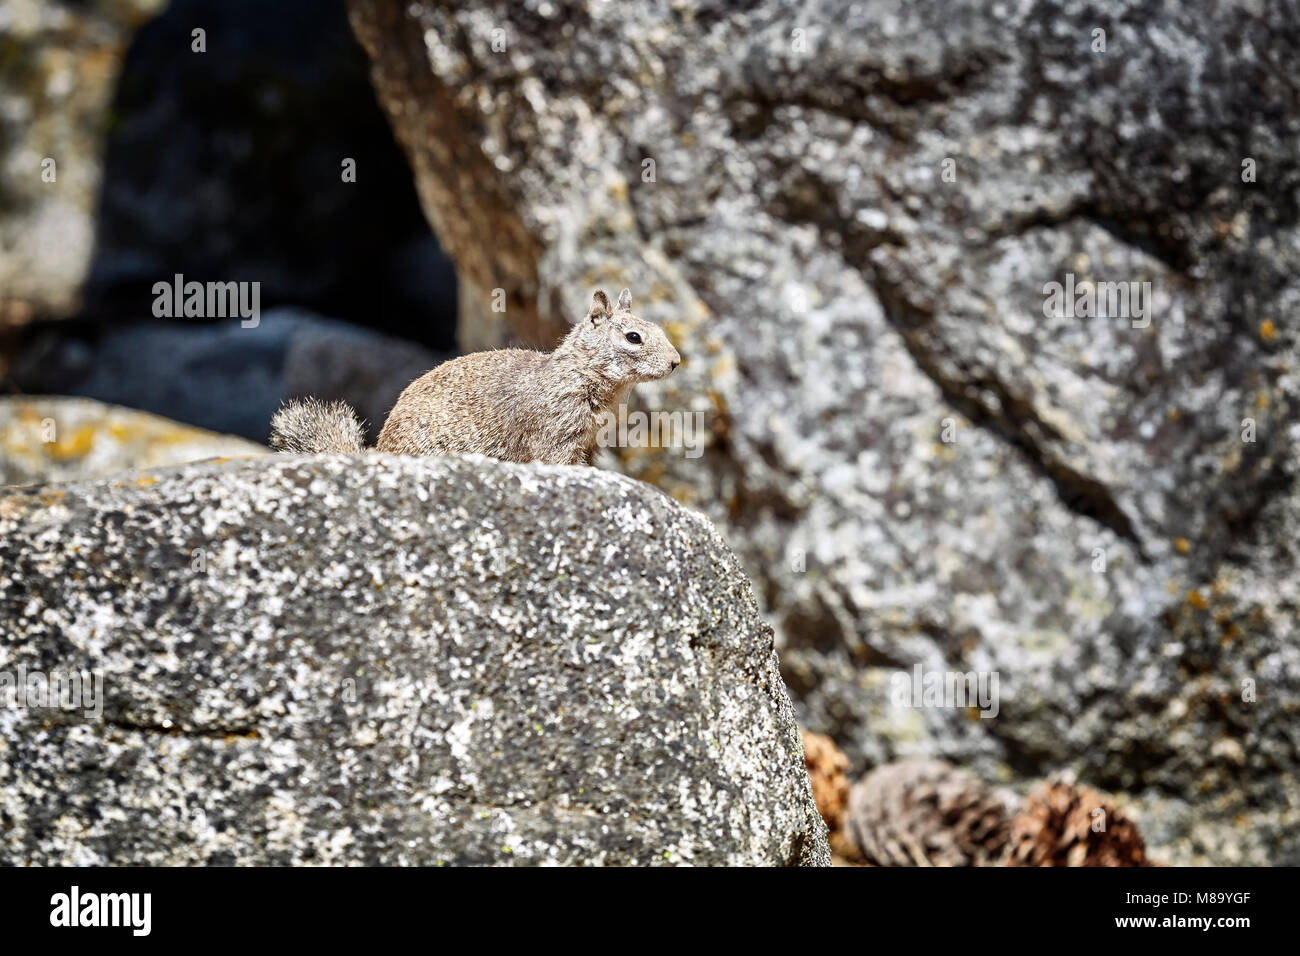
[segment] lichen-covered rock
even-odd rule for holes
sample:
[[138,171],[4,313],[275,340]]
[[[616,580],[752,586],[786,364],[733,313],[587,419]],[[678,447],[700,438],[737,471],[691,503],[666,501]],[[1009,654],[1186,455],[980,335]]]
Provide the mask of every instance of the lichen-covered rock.
[[0,485],[23,485],[99,478],[134,468],[156,468],[213,458],[245,457],[266,454],[269,449],[243,439],[188,426],[141,411],[104,404],[88,399],[51,397],[0,397]]
[[0,325],[24,322],[35,315],[69,313],[77,308],[93,250],[104,138],[110,125],[110,102],[133,29],[165,6],[166,0],[6,0],[0,8]]
[[[1295,614],[1297,477],[1297,307],[1300,303],[1300,113],[1266,105],[1293,101],[1285,65],[1300,55],[1296,5],[1079,3],[1074,0],[823,0],[734,4],[703,0],[568,4],[506,0],[348,0],[355,31],[372,58],[375,87],[414,166],[424,207],[483,317],[498,288],[515,334],[542,336],[579,310],[593,285],[632,286],[642,315],[665,324],[687,361],[668,382],[638,390],[649,405],[706,412],[714,443],[698,460],[671,449],[623,449],[622,467],[707,510],[739,551],[777,628],[785,675],[809,729],[835,735],[857,767],[930,752],[1014,783],[1074,767],[1082,779],[1150,801],[1143,826],[1171,840],[1175,862],[1300,862],[1300,775],[1289,727],[1300,704],[1300,629]],[[997,719],[969,721],[962,708],[901,708],[890,702],[890,675],[913,666],[998,672],[1003,699]],[[1135,282],[1148,298],[1107,319],[1049,307],[1048,283]]]
[[103,675],[102,716],[81,709],[0,709],[0,864],[376,863],[386,864],[824,864],[829,862],[825,828],[813,803],[792,708],[779,675],[771,630],[760,618],[741,567],[709,522],[641,482],[591,469],[515,465],[473,458],[406,458],[372,455],[207,463],[108,482],[34,488],[0,498],[0,672],[76,670]]

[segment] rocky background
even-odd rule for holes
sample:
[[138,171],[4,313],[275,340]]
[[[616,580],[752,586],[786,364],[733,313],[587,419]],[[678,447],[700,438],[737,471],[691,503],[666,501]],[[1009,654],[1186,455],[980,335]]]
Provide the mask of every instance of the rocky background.
[[[270,415],[284,397],[314,393],[349,399],[375,425],[408,381],[456,349],[456,275],[419,209],[410,171],[371,92],[365,56],[350,32],[342,2],[233,0],[98,0],[88,3],[5,0],[0,4],[0,98],[0,166],[5,171],[0,199],[0,322],[7,321],[7,344],[0,366],[10,392],[76,394],[152,412],[264,442]],[[256,328],[202,319],[156,319],[152,286],[178,274],[191,281],[260,282],[261,321]],[[41,180],[43,157],[58,160],[56,183]],[[356,161],[356,182],[343,181],[344,160]],[[193,30],[202,30],[205,52],[195,52]],[[99,75],[83,77],[87,62],[99,63]]]
[[[712,441],[698,460],[677,449],[624,448],[602,460],[710,516],[752,579],[802,725],[832,739],[875,806],[899,779],[948,794],[945,772],[930,767],[883,781],[870,772],[927,757],[1015,795],[999,852],[1038,862],[1054,825],[1073,831],[1089,806],[1113,799],[1160,863],[1300,864],[1300,468],[1296,329],[1300,104],[1290,69],[1300,51],[1300,12],[1294,4],[1226,3],[1205,10],[1171,2],[813,0],[805,3],[352,0],[239,17],[236,5],[178,1],[125,42],[142,17],[129,3],[27,5],[8,0],[0,9],[3,77],[4,258],[28,284],[0,283],[8,329],[6,385],[14,392],[84,394],[260,441],[278,398],[305,391],[356,401],[373,423],[413,371],[450,351],[519,342],[548,347],[597,288],[632,288],[640,315],[664,323],[687,363],[660,387],[638,390],[642,407],[705,412]],[[262,278],[268,312],[259,328],[149,322],[147,286],[177,270],[198,279]],[[914,668],[999,675],[999,715],[893,703],[890,681]],[[1151,283],[1151,319],[1045,316],[1044,285],[1065,279]],[[53,215],[94,222],[94,260],[73,277],[56,255],[10,258]],[[87,144],[63,148],[104,182],[95,207],[69,185],[40,192],[39,162],[67,126]],[[120,79],[108,116],[102,89],[49,79],[93,38]],[[960,784],[953,806],[983,834],[988,803]],[[363,156],[358,184],[339,183],[339,156]],[[195,25],[209,29],[206,60],[187,49]],[[1121,831],[1105,859],[1134,856]]]

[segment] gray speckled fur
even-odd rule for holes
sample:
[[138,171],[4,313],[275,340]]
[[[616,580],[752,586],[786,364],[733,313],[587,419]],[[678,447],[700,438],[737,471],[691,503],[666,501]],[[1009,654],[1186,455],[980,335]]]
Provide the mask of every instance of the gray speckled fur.
[[272,421],[270,444],[277,450],[294,454],[317,453],[351,454],[360,452],[364,446],[364,426],[350,406],[343,401],[325,402],[314,397],[287,403],[274,414]]
[[[645,484],[594,469],[509,464],[480,458],[373,455],[202,463],[120,480],[28,489],[0,498],[0,667],[101,669],[106,697],[101,721],[74,712],[0,710],[0,864],[437,864],[827,864],[826,832],[812,801],[793,712],[778,670],[772,632],[756,611],[749,581],[711,523]],[[196,548],[206,555],[206,571],[193,570]]]

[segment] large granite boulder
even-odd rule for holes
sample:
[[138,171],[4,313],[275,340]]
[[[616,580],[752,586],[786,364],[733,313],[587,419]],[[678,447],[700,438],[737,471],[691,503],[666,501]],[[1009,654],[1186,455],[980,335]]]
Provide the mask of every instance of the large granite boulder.
[[25,485],[101,478],[135,468],[157,468],[212,458],[252,457],[267,454],[268,448],[242,439],[189,426],[138,410],[102,404],[88,399],[57,397],[0,397],[0,485]]
[[0,7],[0,325],[21,324],[37,314],[66,314],[77,309],[93,251],[104,141],[110,126],[110,104],[121,67],[133,30],[164,7],[167,0],[6,0]]
[[812,799],[793,711],[778,672],[772,630],[761,620],[740,565],[708,521],[640,482],[596,470],[514,465],[473,458],[419,459],[369,455],[200,464],[113,481],[32,488],[0,499],[0,674],[85,674],[84,689],[102,678],[102,695],[66,699],[79,707],[0,707],[0,864],[684,864],[826,864],[826,832]]
[[[665,322],[687,360],[671,380],[640,392],[650,406],[706,412],[714,442],[698,460],[670,449],[624,449],[621,466],[709,512],[739,552],[777,629],[785,675],[809,728],[832,734],[859,767],[910,754],[940,755],[1012,783],[1065,770],[1147,807],[1142,827],[1173,862],[1300,862],[1300,774],[1290,727],[1300,706],[1293,529],[1298,497],[1296,335],[1300,113],[1286,68],[1300,52],[1296,7],[1233,2],[1214,7],[1063,0],[854,0],[525,4],[494,0],[349,0],[354,29],[371,56],[376,90],[413,165],[424,210],[463,277],[462,313],[503,323],[498,335],[549,340],[598,285],[633,288],[640,315]],[[965,708],[895,706],[890,678],[914,667],[999,674],[1000,715],[973,721]],[[1085,316],[1050,296],[1050,284],[1122,283],[1141,296]]]

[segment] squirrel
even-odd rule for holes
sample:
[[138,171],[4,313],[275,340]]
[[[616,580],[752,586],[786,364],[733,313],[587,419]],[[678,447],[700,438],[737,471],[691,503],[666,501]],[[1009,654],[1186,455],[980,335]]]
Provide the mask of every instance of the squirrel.
[[[595,291],[588,315],[574,325],[552,352],[509,349],[469,353],[439,365],[407,386],[396,400],[374,447],[381,452],[417,455],[476,453],[507,461],[573,465],[594,463],[600,415],[623,403],[634,384],[666,378],[683,360],[660,327],[631,314],[631,291],[623,289],[615,309],[604,291]],[[344,402],[325,402],[312,398],[285,403],[271,421],[271,446],[285,452],[354,454],[364,451],[364,428],[353,409]]]

